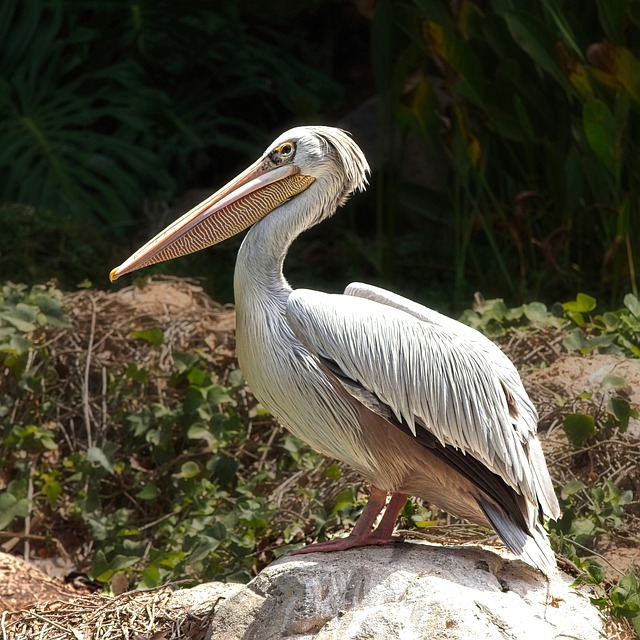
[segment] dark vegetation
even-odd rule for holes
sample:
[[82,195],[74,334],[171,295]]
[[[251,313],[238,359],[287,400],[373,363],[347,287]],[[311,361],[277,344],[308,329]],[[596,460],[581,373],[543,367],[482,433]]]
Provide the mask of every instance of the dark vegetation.
[[[216,361],[183,326],[176,330],[142,314],[137,326],[121,325],[118,345],[100,363],[85,350],[120,321],[101,291],[76,292],[63,299],[51,278],[64,290],[106,288],[108,271],[171,219],[245,167],[281,131],[296,124],[321,123],[346,127],[363,147],[373,167],[372,186],[329,223],[311,231],[294,247],[288,265],[295,284],[338,290],[354,278],[386,285],[449,313],[461,313],[476,290],[507,301],[466,317],[493,336],[531,323],[563,332],[566,350],[577,352],[613,351],[639,357],[640,178],[638,174],[640,86],[640,3],[621,0],[464,0],[265,2],[250,0],[170,1],[2,0],[0,14],[0,279],[7,283],[0,298],[0,422],[0,528],[7,534],[30,530],[23,543],[54,554],[57,545],[86,546],[83,558],[93,579],[108,585],[115,574],[147,587],[172,579],[246,579],[271,558],[275,548],[348,526],[362,505],[346,470],[316,455],[275,427],[251,401],[229,355]],[[581,549],[607,536],[623,535],[634,512],[636,488],[585,475],[566,479],[561,490],[566,517],[553,529],[558,548],[581,567],[583,579],[599,587],[602,603],[638,622],[640,598],[634,574],[609,584]],[[568,446],[588,449],[623,432],[634,411],[622,395],[602,412],[577,411],[564,423]],[[236,241],[149,271],[202,277],[214,299],[229,302]],[[425,506],[406,506],[407,522],[429,524],[434,516]],[[173,330],[184,333],[179,348]]]
[[[257,1],[173,2],[6,0],[0,9],[0,131],[1,209],[0,268],[6,280],[37,282],[55,276],[69,288],[88,278],[98,286],[106,285],[105,273],[181,210],[175,199],[190,188],[213,190],[260,153],[277,133],[294,124],[316,122],[348,126],[374,165],[373,187],[327,227],[311,233],[292,258],[297,279],[339,288],[351,276],[363,276],[460,309],[475,289],[516,302],[527,299],[567,299],[580,289],[617,304],[628,290],[637,294],[637,258],[640,247],[639,186],[637,172],[640,63],[635,55],[640,19],[638,4],[617,0],[587,3],[555,0],[446,3],[442,0],[303,3],[287,0],[268,7]],[[234,244],[157,269],[174,273],[208,275],[216,299],[230,300],[229,274]],[[86,243],[92,248],[93,265],[86,258]]]

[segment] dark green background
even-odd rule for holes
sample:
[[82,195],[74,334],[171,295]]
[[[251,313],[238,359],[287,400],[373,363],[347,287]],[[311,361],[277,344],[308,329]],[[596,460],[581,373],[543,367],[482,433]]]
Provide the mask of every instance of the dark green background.
[[[394,288],[450,312],[465,307],[476,290],[514,302],[567,300],[582,290],[614,305],[636,288],[640,242],[638,155],[638,108],[640,104],[640,63],[637,56],[640,3],[621,0],[500,0],[447,2],[440,0],[344,2],[336,0],[297,1],[211,0],[172,1],[4,0],[0,6],[0,210],[0,278],[33,283],[55,278],[69,290],[88,278],[97,287],[108,287],[107,273],[163,225],[247,166],[280,132],[293,125],[319,123],[346,127],[363,147],[374,169],[370,191],[354,198],[339,216],[309,233],[295,246],[287,266],[292,284],[339,290],[355,278]],[[190,258],[156,267],[154,271],[206,277],[210,294],[223,302],[231,300],[231,271],[238,239]]]

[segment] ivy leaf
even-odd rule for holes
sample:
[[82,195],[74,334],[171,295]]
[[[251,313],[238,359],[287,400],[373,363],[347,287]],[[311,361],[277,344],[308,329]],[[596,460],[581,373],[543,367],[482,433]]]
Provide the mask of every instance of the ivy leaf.
[[573,446],[577,449],[581,448],[588,439],[595,435],[596,431],[594,419],[592,415],[578,413],[574,413],[566,416],[563,424],[563,428]]
[[185,462],[182,464],[180,472],[172,476],[178,479],[187,479],[192,478],[196,476],[200,473],[200,469],[199,465],[195,462],[190,460]]
[[590,561],[588,565],[584,568],[589,577],[589,582],[593,584],[599,584],[603,582],[605,578],[605,573],[603,568],[598,562]]
[[623,301],[625,305],[631,312],[635,317],[640,318],[640,302],[636,296],[630,293],[625,296]]
[[586,488],[586,484],[579,480],[575,479],[568,482],[563,486],[562,491],[562,497],[565,498],[576,493],[581,490]]
[[578,313],[586,313],[592,311],[596,305],[596,299],[584,293],[578,293],[575,301],[569,301],[563,304],[563,307],[568,311]]
[[335,504],[332,510],[332,515],[339,513],[346,509],[349,509],[353,507],[356,501],[355,494],[353,488],[349,487],[350,488],[345,489],[339,493],[335,500]]
[[628,385],[628,381],[623,377],[612,374],[608,374],[604,376],[601,385],[602,389],[606,390],[609,389],[620,389],[625,387]]
[[339,480],[342,475],[339,465],[335,461],[329,465],[325,471],[325,477],[331,480]]
[[159,494],[158,487],[154,484],[148,481],[144,486],[137,494],[136,492],[136,497],[142,500],[147,501],[151,501],[157,498]]
[[187,432],[187,437],[191,440],[205,440],[207,444],[208,449],[213,452],[217,452],[217,440],[214,434],[204,425],[200,423],[195,423],[190,426]]
[[29,511],[29,501],[25,498],[18,499],[10,493],[5,492],[0,494],[0,530],[5,528],[7,526],[17,517],[25,518]]
[[24,333],[29,333],[35,330],[36,326],[33,322],[29,320],[25,320],[22,315],[11,311],[7,311],[2,313],[1,318],[5,321],[14,326],[15,328]]
[[523,308],[524,314],[529,321],[541,323],[545,321],[547,317],[548,313],[546,305],[542,303],[538,302],[533,302],[524,305]]
[[87,452],[87,458],[90,462],[97,463],[105,469],[114,476],[115,472],[114,466],[107,456],[104,450],[98,447],[88,447]]
[[608,412],[615,417],[619,424],[619,428],[622,433],[626,432],[629,424],[629,421],[633,414],[633,411],[628,401],[624,398],[617,396],[609,398],[607,405]]

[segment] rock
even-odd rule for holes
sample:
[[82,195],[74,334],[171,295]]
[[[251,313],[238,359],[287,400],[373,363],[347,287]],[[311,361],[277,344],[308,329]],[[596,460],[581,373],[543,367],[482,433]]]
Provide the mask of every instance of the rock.
[[233,597],[236,593],[244,588],[244,585],[233,583],[212,582],[199,585],[192,588],[179,590],[174,592],[166,606],[166,610],[170,617],[174,618],[180,615],[203,616],[217,607],[220,602]]
[[248,584],[234,592],[216,608],[205,640],[380,640],[450,640],[482,638],[488,640],[534,640],[568,637],[584,640],[601,640],[605,637],[601,616],[583,594],[570,587],[572,579],[557,571],[548,584],[544,576],[507,553],[475,547],[446,547],[420,542],[407,542],[385,547],[355,549],[340,553],[285,557],[273,563]]

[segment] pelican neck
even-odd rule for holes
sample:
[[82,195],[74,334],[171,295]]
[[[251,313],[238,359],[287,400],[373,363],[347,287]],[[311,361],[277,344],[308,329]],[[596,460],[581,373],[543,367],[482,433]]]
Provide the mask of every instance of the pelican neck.
[[284,263],[289,247],[304,229],[291,224],[291,219],[281,214],[285,211],[275,210],[259,221],[249,230],[238,252],[234,277],[236,304],[242,304],[247,298],[258,299],[267,299],[271,305],[278,299],[284,304],[292,290],[283,273]]

